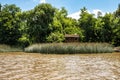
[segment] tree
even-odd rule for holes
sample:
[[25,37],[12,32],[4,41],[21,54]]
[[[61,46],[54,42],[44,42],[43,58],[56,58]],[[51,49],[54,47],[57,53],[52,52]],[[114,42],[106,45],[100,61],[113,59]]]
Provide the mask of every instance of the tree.
[[[71,18],[68,18],[67,15],[67,11],[63,8],[59,9],[61,10],[57,9],[56,8],[55,14],[53,20],[53,21],[49,26],[49,27],[51,31],[51,35],[52,33],[57,35],[58,33],[63,34],[61,35],[70,34],[76,34],[80,35],[81,40],[82,38],[82,32],[80,28],[79,29],[77,21]],[[63,37],[59,37],[63,39],[60,40],[64,40],[64,38]],[[56,33],[57,31],[57,34]]]
[[98,11],[97,16],[98,18],[102,16],[102,12],[100,11]]
[[0,3],[0,13],[2,9],[2,5]]
[[115,25],[114,30],[113,33],[114,31],[114,38],[113,36],[114,40],[113,38],[113,44],[117,46],[120,46],[120,4],[119,4],[117,9],[114,13],[115,18],[114,22],[115,24],[114,27]]
[[95,39],[94,34],[94,29],[93,31],[96,19],[92,16],[94,15],[88,13],[86,8],[84,7],[85,8],[81,9],[80,19],[78,20],[79,26],[83,31],[84,38],[83,41],[88,42],[93,42],[95,40],[94,37]]
[[114,13],[116,17],[120,17],[120,5],[119,3],[118,8]]
[[103,21],[101,16],[100,16],[96,19],[95,24],[93,28],[94,32],[94,38],[93,38],[95,42],[104,42],[104,34],[103,36],[104,32],[104,28],[103,30],[104,25],[104,21]]
[[53,20],[54,21],[50,24],[49,28],[50,26],[51,32],[58,31],[63,34],[64,34],[64,30],[66,26],[67,25],[64,25],[69,23],[65,23],[65,20],[69,19],[67,17],[67,10],[66,12],[65,8],[61,8],[60,10],[58,9],[55,10],[55,14]]
[[18,40],[21,36],[21,34],[19,30],[20,26],[20,20],[17,14],[21,12],[20,8],[13,4],[11,5],[7,5],[7,4],[3,6],[0,13],[1,13],[0,18],[0,34],[1,38],[0,39],[0,43],[4,44],[8,44],[13,45],[17,44]]
[[46,41],[46,37],[50,34],[49,25],[53,20],[55,10],[54,6],[53,8],[50,4],[40,4],[36,6],[33,10],[29,11],[30,15],[29,13],[29,19],[28,17],[27,23],[28,27],[29,27],[27,31],[29,35],[29,39],[34,43],[45,42]]
[[114,17],[110,12],[109,14],[107,13],[102,19],[104,23],[104,26],[102,31],[103,35],[103,37],[102,41],[105,42],[111,42],[113,38],[114,34],[113,31],[115,24],[113,23],[114,21]]
[[29,11],[25,11],[23,12],[18,14],[19,17],[21,21],[20,24],[20,29],[19,29],[22,36],[18,39],[19,46],[23,47],[23,48],[28,46],[30,44],[29,35],[27,34],[27,30],[29,27],[27,25],[27,21],[30,16],[28,15],[30,14]]
[[82,40],[82,35],[83,37],[82,32],[82,31],[80,27],[78,27],[78,25],[77,21],[71,18],[68,18],[64,20],[64,24],[66,27],[64,29],[64,33],[67,34],[75,34],[79,35]]
[[56,43],[64,41],[64,35],[59,32],[54,32],[50,34],[47,38],[47,42],[58,42]]
[[114,22],[113,20],[114,25],[114,29],[113,30],[114,35],[112,41],[112,43],[116,46],[120,46],[120,18],[115,18]]

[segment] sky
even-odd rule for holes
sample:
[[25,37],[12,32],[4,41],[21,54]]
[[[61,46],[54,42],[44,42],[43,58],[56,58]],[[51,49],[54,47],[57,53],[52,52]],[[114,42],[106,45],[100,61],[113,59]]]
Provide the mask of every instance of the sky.
[[24,11],[32,9],[37,5],[43,3],[49,3],[53,6],[57,8],[65,7],[68,12],[69,16],[68,14],[69,17],[78,18],[78,16],[80,13],[80,9],[84,7],[86,7],[89,12],[89,13],[93,13],[95,14],[99,11],[100,11],[104,14],[103,15],[107,12],[113,12],[117,9],[118,5],[119,3],[120,5],[120,0],[0,0],[0,2],[2,5],[7,4],[15,4],[23,10],[21,11]]

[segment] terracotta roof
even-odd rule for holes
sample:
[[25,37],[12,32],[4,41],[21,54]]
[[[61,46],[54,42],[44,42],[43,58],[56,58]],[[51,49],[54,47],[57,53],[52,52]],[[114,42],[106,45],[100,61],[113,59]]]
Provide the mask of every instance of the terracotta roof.
[[65,37],[79,37],[79,35],[73,34],[65,34]]

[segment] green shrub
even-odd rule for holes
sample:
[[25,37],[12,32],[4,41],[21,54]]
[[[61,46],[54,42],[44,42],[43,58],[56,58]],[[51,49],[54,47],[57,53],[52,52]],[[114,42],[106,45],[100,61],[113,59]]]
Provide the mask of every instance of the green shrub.
[[47,42],[56,42],[56,43],[64,41],[64,35],[59,32],[53,32],[55,33],[51,33],[47,38]]
[[25,47],[25,52],[31,52],[35,53],[33,52],[38,53],[49,53],[47,54],[51,53],[62,54],[66,54],[81,53],[109,53],[113,52],[113,48],[110,44],[104,43],[52,43],[50,44],[35,44],[30,46],[26,48]]
[[22,34],[22,37],[18,39],[18,44],[17,45],[23,48],[27,47],[30,43],[30,41],[25,33],[23,36]]

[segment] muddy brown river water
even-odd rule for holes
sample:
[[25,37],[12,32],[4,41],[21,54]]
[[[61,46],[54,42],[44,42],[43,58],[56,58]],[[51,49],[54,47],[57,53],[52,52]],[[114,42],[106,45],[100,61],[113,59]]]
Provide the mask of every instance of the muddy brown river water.
[[0,53],[0,80],[120,80],[120,53],[116,53],[100,54],[76,54],[70,55],[68,54],[64,55],[46,54],[48,55],[42,54],[31,53],[27,53],[17,52],[19,53],[13,52],[15,53]]

